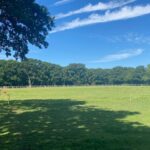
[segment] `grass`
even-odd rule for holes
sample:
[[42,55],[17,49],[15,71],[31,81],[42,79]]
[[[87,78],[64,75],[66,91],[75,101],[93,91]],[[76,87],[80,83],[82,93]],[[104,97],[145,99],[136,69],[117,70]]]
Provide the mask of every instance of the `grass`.
[[150,87],[119,86],[96,87],[63,87],[43,88],[21,89],[10,89],[9,93],[11,97],[10,105],[8,105],[6,96],[2,95],[0,98],[0,150],[149,150],[150,148]]

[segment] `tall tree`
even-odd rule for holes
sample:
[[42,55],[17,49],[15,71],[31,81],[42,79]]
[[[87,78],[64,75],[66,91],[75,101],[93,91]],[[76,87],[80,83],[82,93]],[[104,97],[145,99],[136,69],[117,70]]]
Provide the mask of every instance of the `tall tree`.
[[65,85],[80,85],[85,84],[87,83],[86,79],[87,81],[86,76],[86,69],[85,65],[81,64],[70,64],[70,65],[64,68],[64,79]]
[[136,67],[133,75],[133,79],[132,79],[135,85],[136,84],[142,84],[144,79],[144,75],[146,74],[146,70],[144,66],[139,66],[137,67]]
[[0,0],[0,52],[5,52],[6,56],[10,56],[12,55],[17,59],[19,58],[24,59],[29,50],[28,45],[29,44],[35,45],[36,46],[40,48],[45,47],[45,48],[49,45],[46,41],[46,37],[53,26],[53,17],[51,17],[46,7],[42,6],[35,2],[35,0]]

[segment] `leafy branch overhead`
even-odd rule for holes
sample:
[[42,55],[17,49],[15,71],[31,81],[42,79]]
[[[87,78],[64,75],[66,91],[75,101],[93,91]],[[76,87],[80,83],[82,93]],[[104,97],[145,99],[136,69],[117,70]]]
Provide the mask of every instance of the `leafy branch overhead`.
[[48,42],[46,42],[46,36],[48,35],[49,31],[51,31],[53,26],[53,22],[54,18],[50,16],[50,14],[47,9],[47,8],[36,3],[35,0],[1,0],[0,3],[0,52],[5,52],[7,57],[13,55],[16,59],[21,58],[21,59],[25,59],[27,54],[29,50],[28,44],[32,44],[40,48],[44,47],[45,48],[49,47],[48,46]]

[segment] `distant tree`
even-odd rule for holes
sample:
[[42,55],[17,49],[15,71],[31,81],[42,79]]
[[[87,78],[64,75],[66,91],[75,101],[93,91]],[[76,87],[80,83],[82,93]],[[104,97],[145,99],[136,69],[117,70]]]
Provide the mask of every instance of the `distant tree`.
[[109,70],[107,69],[90,69],[86,72],[88,72],[88,81],[92,82],[91,83],[91,85],[101,85],[108,84],[109,76]]
[[124,84],[124,79],[126,75],[126,71],[127,72],[125,68],[123,67],[118,67],[120,66],[116,67],[112,69],[111,70],[111,76],[109,77],[110,83],[111,84],[117,84],[115,85],[119,84],[117,85],[121,84]]
[[80,85],[85,84],[87,83],[86,74],[86,70],[87,70],[85,66],[86,65],[80,64],[70,64],[70,65],[64,68],[64,84],[69,85]]
[[53,26],[53,17],[51,17],[48,11],[45,7],[40,5],[35,2],[35,0],[0,0],[0,52],[5,52],[6,56],[10,56],[12,55],[17,59],[19,58],[24,59],[29,50],[28,45],[29,44],[35,45],[36,46],[40,48],[45,47],[45,48],[49,45],[46,41],[46,37]]
[[146,69],[146,73],[144,75],[143,79],[145,84],[150,84],[150,64],[149,64]]
[[143,84],[144,82],[144,76],[146,72],[146,70],[144,66],[139,66],[135,68],[133,75],[133,79],[132,80],[134,84]]
[[21,66],[21,63],[18,62],[13,60],[6,61],[4,60],[0,60],[0,86],[16,86],[27,85],[27,81],[26,83],[27,79],[26,76],[24,74],[23,70]]
[[13,60],[0,60],[0,86],[21,86],[48,85],[106,85],[113,84],[111,85],[132,84],[150,84],[150,64],[146,67],[142,66],[139,66],[135,68],[131,67],[117,67],[110,69],[89,69],[84,66],[86,65],[80,64],[71,64],[65,67],[61,67],[61,66],[38,60],[32,59],[28,59],[20,62]]
[[50,80],[51,85],[63,85],[63,68],[61,66],[52,64],[49,64],[49,68]]
[[28,59],[26,60],[21,62],[21,68],[23,69],[24,75],[25,76],[26,76],[28,83],[28,84],[31,88],[32,85],[42,85],[42,79],[44,71],[42,70],[44,69],[43,66],[43,62],[39,61],[41,60]]
[[4,60],[0,60],[0,86],[3,86],[4,84],[4,71],[5,69],[4,68],[6,61]]
[[123,80],[125,84],[134,84],[133,80],[133,76],[135,69],[136,68],[130,67],[125,67],[124,70],[124,76]]
[[43,62],[39,60],[32,59],[28,59],[21,62],[21,69],[23,70],[24,74],[24,78],[27,78],[28,84],[28,86],[37,85],[62,85],[62,67],[61,67],[57,65],[52,64],[45,62]]

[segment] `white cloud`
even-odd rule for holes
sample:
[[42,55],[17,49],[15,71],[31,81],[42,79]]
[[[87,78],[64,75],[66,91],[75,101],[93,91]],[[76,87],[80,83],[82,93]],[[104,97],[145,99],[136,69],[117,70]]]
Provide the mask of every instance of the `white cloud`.
[[150,14],[150,4],[143,6],[126,7],[128,6],[122,8],[119,10],[111,12],[109,11],[105,11],[107,12],[103,15],[95,14],[90,15],[88,18],[84,19],[80,19],[78,18],[70,22],[68,22],[61,26],[56,27],[53,31],[49,32],[51,33],[60,32],[58,31],[63,31],[80,27],[94,24],[99,23],[103,23],[115,21],[120,20],[126,19],[133,18],[140,16],[147,15],[145,14]]
[[139,34],[134,33],[130,33],[126,35],[125,35],[121,38],[124,38],[122,39],[128,42],[130,42],[138,44],[150,44],[150,36],[139,35]]
[[130,3],[132,3],[136,1],[137,0],[123,0],[121,1],[112,1],[108,3],[104,3],[100,2],[99,3],[95,5],[89,4],[85,6],[84,7],[77,10],[71,11],[65,14],[63,13],[59,13],[61,14],[56,15],[56,19],[59,19],[67,17],[78,14],[90,12],[94,11],[103,10],[113,9],[116,8],[121,7]]
[[123,42],[130,42],[128,43],[132,42],[130,43],[141,44],[150,44],[150,35],[146,35],[134,33],[127,33],[129,34],[122,35],[118,35],[106,38],[107,40],[114,43]]
[[55,6],[62,5],[66,3],[73,1],[71,0],[61,0],[54,3]]
[[126,59],[140,55],[145,51],[141,49],[137,49],[135,50],[126,51],[114,54],[108,55],[98,60],[94,61],[91,62],[93,63],[100,63],[109,62],[118,61]]

